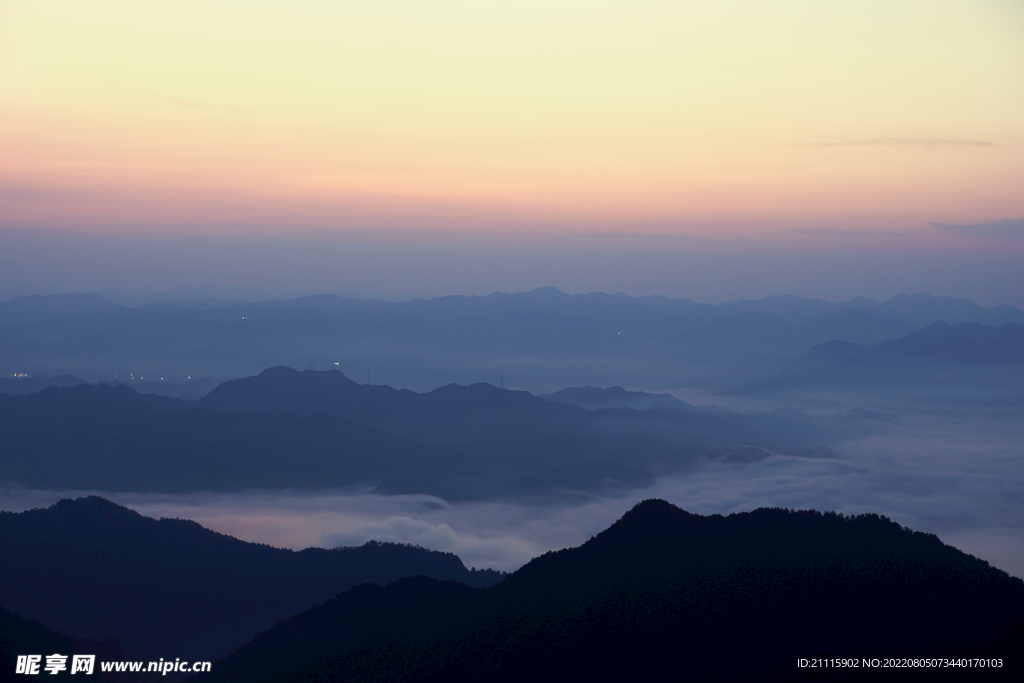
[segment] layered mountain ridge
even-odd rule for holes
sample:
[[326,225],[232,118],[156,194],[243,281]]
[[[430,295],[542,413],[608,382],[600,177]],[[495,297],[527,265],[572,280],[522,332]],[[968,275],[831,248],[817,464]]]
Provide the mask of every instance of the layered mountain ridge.
[[1024,623],[1024,583],[925,534],[913,532],[877,515],[847,516],[766,508],[722,517],[694,515],[658,499],[638,504],[612,526],[583,545],[539,556],[496,586],[475,592],[451,583],[409,578],[383,587],[360,587],[281,623],[214,666],[213,681],[450,681],[498,679],[678,680],[683,665],[688,680],[793,680],[798,657],[956,657],[1002,655],[1006,669],[996,673],[1013,676],[1020,666],[1008,657]]
[[387,494],[425,493],[450,500],[613,494],[650,486],[656,476],[706,461],[752,462],[776,452],[816,458],[833,444],[875,428],[859,414],[815,418],[798,413],[747,415],[714,408],[696,408],[662,398],[645,409],[613,408],[593,411],[486,384],[450,385],[425,393],[355,383],[338,371],[301,371],[277,366],[252,377],[226,382],[196,403],[136,392],[126,386],[86,385],[50,388],[25,396],[0,395],[0,480],[28,487],[107,491],[189,492],[202,490],[372,488]]
[[99,497],[62,500],[47,508],[0,515],[0,607],[77,637],[115,637],[145,658],[175,656],[192,659],[212,659],[231,651],[282,617],[294,614],[356,585],[370,582],[385,584],[405,576],[424,575],[439,579],[455,579],[474,586],[488,586],[504,578],[500,571],[467,569],[456,555],[397,544],[370,542],[360,547],[293,551],[243,541],[207,529],[190,520],[152,519]]
[[598,293],[570,295],[548,288],[524,293],[449,297],[393,303],[319,295],[292,300],[256,302],[171,301],[131,308],[96,301],[95,295],[22,298],[0,303],[0,374],[57,375],[71,373],[92,381],[171,382],[247,376],[278,364],[311,369],[338,367],[351,376],[368,377],[367,382],[425,390],[451,382],[467,385],[482,381],[497,384],[507,375],[508,385],[542,394],[573,385],[671,387],[689,386],[718,391],[776,372],[810,346],[834,339],[868,345],[903,336],[936,321],[1024,324],[1024,313],[1007,306],[985,309],[969,301],[923,295],[898,296],[882,304],[861,298],[837,304],[792,296],[711,305],[656,296],[643,297]]
[[966,400],[972,392],[986,398],[995,393],[1006,393],[1010,402],[1019,402],[1024,379],[1024,325],[1009,322],[998,326],[983,326],[977,323],[961,323],[954,325],[937,322],[915,333],[873,345],[866,345],[832,340],[808,349],[777,375],[748,382],[732,390],[734,394],[762,394],[799,390],[875,390],[889,393],[913,391],[955,391],[961,400]]

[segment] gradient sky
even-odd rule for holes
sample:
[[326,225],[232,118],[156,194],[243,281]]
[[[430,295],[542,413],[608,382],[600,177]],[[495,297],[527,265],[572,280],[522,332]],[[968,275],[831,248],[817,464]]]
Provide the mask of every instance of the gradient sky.
[[791,293],[835,299],[923,291],[1024,307],[1024,4],[1017,0],[700,0],[461,0],[346,2],[319,0],[0,0],[0,297],[71,290],[190,291],[252,298],[324,292],[394,298],[558,286],[565,290],[655,293],[709,300]]
[[474,231],[781,234],[796,228],[928,230],[928,223],[968,224],[1024,216],[1024,6],[1016,0],[762,0],[681,2],[601,0],[382,0],[372,3],[252,0],[0,0],[0,214],[5,226],[138,234],[255,234],[278,237],[306,229],[450,229]]

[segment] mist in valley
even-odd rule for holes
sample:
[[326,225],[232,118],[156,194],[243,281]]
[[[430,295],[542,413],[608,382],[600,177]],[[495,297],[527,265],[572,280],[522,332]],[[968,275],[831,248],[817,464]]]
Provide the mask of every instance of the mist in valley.
[[164,494],[66,490],[46,491],[7,487],[0,495],[0,507],[11,511],[46,506],[63,498],[97,494],[151,517],[188,518],[212,529],[246,540],[288,548],[354,546],[372,540],[408,543],[455,553],[469,566],[513,570],[544,552],[578,545],[608,526],[641,499],[663,498],[692,513],[721,515],[763,507],[828,510],[850,515],[874,511],[914,530],[937,534],[943,541],[1017,576],[1024,577],[1024,469],[1024,424],[1018,420],[1000,420],[970,414],[952,419],[946,415],[888,415],[891,419],[873,422],[861,435],[834,446],[829,454],[804,457],[774,453],[754,463],[695,462],[684,471],[659,477],[648,488],[619,490],[613,496],[581,491],[489,501],[449,502],[431,495],[371,495],[371,486],[335,491],[250,491],[231,493]]
[[[586,574],[615,585],[648,571],[682,571],[664,586],[680,590],[716,561],[715,576],[753,571],[768,600],[800,601],[807,591],[797,579],[792,597],[773,583],[777,567],[816,567],[826,545],[834,566],[869,567],[871,586],[888,585],[892,557],[908,563],[904,579],[920,587],[923,563],[936,563],[927,595],[945,595],[952,579],[965,615],[984,605],[989,625],[971,636],[1001,643],[1003,611],[1013,619],[1024,557],[1024,312],[924,294],[833,302],[786,296],[718,304],[604,293],[574,295],[546,289],[390,303],[320,296],[281,301],[174,300],[129,306],[90,293],[0,301],[0,541],[12,549],[4,571],[14,578],[0,595],[0,617],[32,619],[79,636],[114,638],[155,656],[168,641],[193,658],[274,658],[282,624],[306,624],[311,633],[333,633],[348,618],[368,627],[405,598],[365,613],[362,595],[431,591],[452,623],[451,648],[464,647],[460,600],[476,594],[484,603],[541,575],[607,546],[608,558],[569,570],[575,584]],[[847,624],[849,633],[872,632],[880,607],[848,594],[852,579],[813,569],[866,616],[865,625]],[[632,565],[632,543],[676,558]],[[623,614],[608,588],[598,588],[587,599]],[[127,606],[109,592],[116,585],[144,597]],[[74,557],[74,576],[52,569],[55,557]],[[801,642],[813,642],[807,619],[792,617]],[[931,618],[922,606],[921,623],[956,624],[961,617]],[[727,589],[709,592],[710,600],[747,600]],[[991,584],[1009,598],[976,598]],[[856,559],[864,551],[890,553],[884,561]],[[546,589],[529,589],[522,600],[540,599]],[[204,628],[189,626],[202,611]]]

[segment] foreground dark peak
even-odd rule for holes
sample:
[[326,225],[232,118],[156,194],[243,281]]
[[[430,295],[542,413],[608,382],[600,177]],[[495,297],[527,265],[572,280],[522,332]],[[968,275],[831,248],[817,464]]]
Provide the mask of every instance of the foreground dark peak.
[[637,504],[610,527],[598,534],[584,546],[599,545],[611,547],[620,544],[639,545],[689,540],[702,536],[724,536],[732,534],[771,534],[781,530],[798,534],[811,529],[829,529],[866,530],[880,541],[893,535],[924,539],[944,547],[936,536],[909,530],[883,516],[872,514],[846,516],[832,512],[823,513],[813,510],[791,510],[783,508],[759,508],[749,512],[734,513],[727,516],[692,514],[662,499],[648,499]]
[[634,540],[638,539],[662,537],[677,532],[685,525],[691,525],[697,521],[705,519],[698,515],[694,515],[662,499],[648,499],[637,504],[610,527],[596,536],[594,540],[618,538]]
[[777,507],[756,509],[752,511],[733,513],[726,516],[715,514],[705,516],[688,512],[662,499],[648,499],[637,504],[606,530],[597,535],[594,539],[617,538],[633,540],[687,534],[697,532],[717,532],[748,529],[757,530],[791,526],[808,527],[816,524],[829,525],[874,525],[889,531],[920,535],[937,540],[935,536],[909,530],[883,516],[868,514],[848,516],[832,512],[821,512],[814,510],[793,510]]
[[[60,653],[71,659],[71,655],[94,655],[98,661],[137,661],[137,653],[130,651],[121,643],[112,638],[96,639],[79,638],[56,632],[39,622],[23,618],[0,606],[0,681],[30,680],[24,675],[15,674],[17,658],[28,653]],[[98,681],[102,683],[127,683],[141,680],[138,675],[103,672],[97,665],[87,680]]]
[[838,514],[765,508],[727,516],[691,514],[661,499],[640,502],[613,525],[582,546],[539,556],[500,584],[479,591],[422,578],[376,587],[360,587],[281,623],[215,666],[213,681],[348,681],[595,680],[797,680],[797,658],[974,657],[1001,658],[1005,666],[998,674],[1019,675],[1019,664],[1011,658],[1024,624],[1024,583],[926,534],[914,532],[877,515],[842,516]]
[[94,518],[106,520],[116,519],[135,520],[145,519],[143,515],[131,509],[108,500],[99,496],[89,496],[73,499],[62,499],[46,509],[55,516],[73,516],[77,519]]
[[248,542],[209,530],[190,520],[154,519],[96,496],[62,500],[45,509],[0,513],[0,604],[23,617],[37,620],[56,630],[77,637],[114,637],[143,656],[154,658],[172,652],[186,660],[211,659],[227,654],[279,619],[308,608],[354,586],[366,583],[386,584],[402,577],[421,575],[479,586],[492,585],[504,576],[493,570],[470,571],[456,555],[402,544],[369,542],[359,547],[294,551]]

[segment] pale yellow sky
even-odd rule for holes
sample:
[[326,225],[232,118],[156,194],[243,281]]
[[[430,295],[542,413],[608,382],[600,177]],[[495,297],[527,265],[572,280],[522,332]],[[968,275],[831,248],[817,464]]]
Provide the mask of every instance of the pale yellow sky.
[[382,2],[271,1],[0,0],[0,212],[6,225],[144,232],[217,231],[221,225],[252,225],[274,234],[299,225],[322,228],[374,227],[598,231],[767,233],[801,227],[925,230],[929,222],[970,223],[1024,215],[1024,4],[1011,0],[764,0],[691,2],[562,0]]

